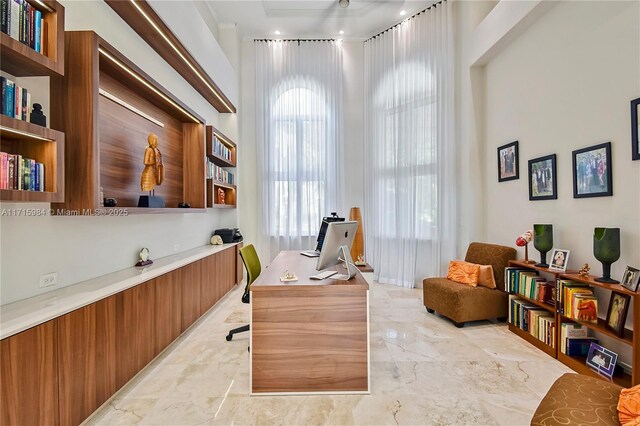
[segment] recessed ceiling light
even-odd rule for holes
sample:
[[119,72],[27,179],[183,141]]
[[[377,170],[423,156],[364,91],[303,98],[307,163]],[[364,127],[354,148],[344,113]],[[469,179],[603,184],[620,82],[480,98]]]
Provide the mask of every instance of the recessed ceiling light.
[[344,34],[344,32],[345,31],[341,30],[340,29],[339,34],[343,35],[341,34]]
[[400,13],[401,17],[402,16],[406,15],[406,10],[401,10]]
[[282,33],[278,30],[276,30],[275,33],[276,35],[280,35]]

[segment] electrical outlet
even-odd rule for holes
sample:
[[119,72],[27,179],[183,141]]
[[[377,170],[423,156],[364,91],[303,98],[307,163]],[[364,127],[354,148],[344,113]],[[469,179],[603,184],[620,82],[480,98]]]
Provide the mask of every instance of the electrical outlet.
[[180,245],[178,244],[174,244],[173,249],[174,252],[178,252],[180,248]]
[[57,283],[57,272],[53,272],[53,273],[44,274],[40,276],[39,288],[42,288],[56,285]]

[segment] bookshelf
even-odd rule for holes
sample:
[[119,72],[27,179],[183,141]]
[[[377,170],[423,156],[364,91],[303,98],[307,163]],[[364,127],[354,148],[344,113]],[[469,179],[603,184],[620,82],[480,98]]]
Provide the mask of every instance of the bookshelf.
[[[65,196],[64,173],[65,133],[4,115],[0,115],[0,151],[10,154],[21,155],[44,165],[44,191],[38,191],[7,189],[0,189],[0,200],[10,202],[62,202]],[[37,2],[29,0],[29,5],[41,12],[45,24],[43,28],[43,48],[41,53],[7,34],[0,31],[0,69],[14,77],[27,77],[44,76],[60,78],[64,73],[64,7],[56,1],[48,0]],[[32,103],[37,103],[38,99],[33,99]],[[31,110],[32,105],[26,107]]]
[[[620,376],[614,376],[612,381],[624,387],[630,387],[640,383],[640,336],[632,330],[625,329],[622,337],[605,327],[605,320],[599,318],[597,324],[568,317],[560,312],[560,307],[557,301],[555,307],[536,300],[531,299],[521,294],[510,292],[513,296],[547,310],[554,315],[557,330],[555,338],[554,347],[545,344],[528,333],[509,323],[509,330],[579,373],[606,380],[586,365],[586,357],[580,356],[570,356],[559,350],[561,339],[559,331],[562,323],[573,323],[580,324],[595,332],[613,339],[621,344],[631,346],[632,354],[632,374],[625,373]],[[632,309],[628,312],[633,315],[633,329],[640,330],[640,293],[632,292],[618,284],[608,284],[595,281],[595,277],[591,275],[584,277],[573,271],[563,273],[543,268],[521,261],[510,261],[509,266],[532,270],[550,275],[556,283],[556,295],[558,290],[557,282],[564,279],[586,284],[593,287],[632,296]]]
[[0,41],[2,60],[2,70],[16,77],[33,76],[46,76],[55,77],[64,75],[65,58],[64,41],[64,7],[56,1],[50,0],[33,1],[29,0],[30,5],[41,12],[45,23],[43,28],[44,34],[43,53],[39,53],[30,47],[0,31]]
[[[237,146],[232,140],[223,133],[214,127],[208,125],[206,128],[206,158],[217,167],[226,168],[235,168],[237,163]],[[227,183],[213,178],[207,179],[207,207],[222,209],[236,208],[237,202],[237,189],[236,185]],[[225,191],[225,204],[219,204],[217,195],[219,190]],[[218,142],[226,151],[228,155],[222,155],[217,147]]]
[[[72,31],[65,34],[66,63],[64,80],[54,87],[52,98],[58,102],[52,106],[52,122],[64,128],[68,142],[65,158],[66,173],[65,180],[67,194],[65,202],[54,207],[79,214],[108,213],[113,209],[101,207],[101,197],[117,199],[117,209],[126,208],[129,213],[193,213],[206,211],[205,165],[202,159],[205,153],[204,138],[204,120],[112,46],[92,31]],[[140,177],[144,167],[143,160],[149,132],[158,135],[158,147],[162,155],[165,174],[164,182],[155,188],[155,195],[163,197],[166,207],[159,209],[137,208],[139,195],[147,195],[140,190]],[[188,202],[192,208],[178,208],[179,202]]]

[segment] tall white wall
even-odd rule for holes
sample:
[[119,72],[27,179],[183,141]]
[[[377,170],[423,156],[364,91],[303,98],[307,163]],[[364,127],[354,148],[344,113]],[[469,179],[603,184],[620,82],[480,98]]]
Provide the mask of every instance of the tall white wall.
[[[620,279],[627,264],[640,268],[640,161],[631,162],[629,101],[640,96],[640,2],[587,1],[581,2],[560,2],[541,17],[487,63],[484,70],[483,139],[484,151],[479,159],[482,166],[482,197],[484,209],[484,233],[492,242],[513,246],[515,238],[534,223],[552,223],[554,227],[554,246],[571,250],[569,267],[575,269],[588,261],[594,274],[601,274],[601,265],[593,256],[593,229],[600,226],[621,228],[621,258],[612,267],[613,278]],[[613,197],[574,199],[572,187],[572,151],[607,141],[612,141]],[[555,153],[557,157],[558,200],[528,201],[527,160]],[[515,140],[520,142],[520,180],[502,183],[497,182],[496,147]],[[599,315],[606,316],[609,292],[600,292]],[[606,344],[628,359],[627,348],[605,339]],[[631,311],[626,325],[631,327]]]
[[[206,244],[215,228],[237,226],[237,211],[217,211],[201,214],[137,215],[117,218],[48,216],[36,218],[7,216],[7,209],[18,208],[49,209],[49,204],[40,203],[31,205],[4,203],[0,207],[5,215],[0,215],[0,304],[6,304],[132,266],[136,262],[137,254],[142,247],[149,247],[153,259]],[[66,30],[93,30],[213,125],[219,125],[219,115],[212,106],[157,54],[103,1],[84,1],[62,0],[66,13]],[[59,285],[44,289],[38,288],[40,274],[57,271]],[[195,15],[174,24],[188,27],[196,24],[206,27],[204,21]],[[225,86],[238,93],[237,79],[225,74]],[[212,75],[214,81],[220,76]],[[214,38],[209,43],[216,43]]]
[[[363,58],[364,47],[361,41],[357,42],[343,41],[342,46],[343,51],[344,87],[343,99],[344,147],[344,157],[345,169],[343,209],[339,214],[348,217],[350,207],[363,207],[364,197],[363,128],[364,95]],[[246,241],[252,243],[258,240],[260,230],[258,196],[258,167],[255,120],[256,115],[255,104],[255,86],[256,78],[255,49],[253,40],[246,39],[241,42],[240,61],[241,102],[242,108],[239,116],[240,140],[243,148],[239,150],[238,170],[242,180],[242,189],[239,193],[239,214],[240,228]],[[363,217],[366,225],[366,212],[362,211]]]

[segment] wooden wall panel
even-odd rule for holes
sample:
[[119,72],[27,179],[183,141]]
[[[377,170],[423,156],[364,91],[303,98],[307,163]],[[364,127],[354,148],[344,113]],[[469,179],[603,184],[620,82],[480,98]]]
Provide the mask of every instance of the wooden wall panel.
[[200,296],[201,298],[201,285],[200,281],[201,277],[201,261],[197,261],[186,266],[180,269],[181,275],[182,310],[182,332],[190,326],[200,317],[201,313]]
[[116,327],[117,331],[116,354],[116,378],[117,388],[121,387],[157,355],[154,334],[154,320],[155,280],[152,280],[117,294],[117,314]]
[[0,409],[0,424],[5,425],[59,425],[58,406],[58,376],[57,341],[55,319],[8,338],[4,339],[0,342],[0,382],[1,386]]
[[116,296],[112,296],[57,318],[58,351],[60,424],[65,425],[76,425],[81,423],[109,398],[117,390],[116,383]]
[[182,144],[184,151],[183,161],[184,177],[184,193],[183,200],[189,203],[192,208],[206,208],[206,186],[205,161],[204,163],[205,153],[204,125],[193,123],[183,123],[183,139]]
[[158,354],[163,350],[181,334],[182,330],[182,297],[180,285],[180,279],[181,275],[180,271],[173,271],[155,279],[155,322],[154,326],[155,336],[155,353]]

